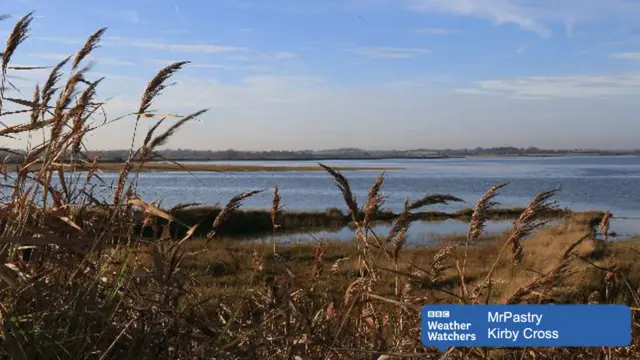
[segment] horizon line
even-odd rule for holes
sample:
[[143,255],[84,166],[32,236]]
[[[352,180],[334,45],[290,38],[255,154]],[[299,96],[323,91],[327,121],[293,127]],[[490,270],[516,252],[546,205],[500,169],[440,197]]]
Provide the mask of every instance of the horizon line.
[[[432,151],[436,152],[451,151],[468,151],[487,150],[510,149],[539,151],[543,152],[548,151],[558,152],[563,151],[573,152],[580,151],[615,152],[629,152],[640,151],[640,148],[598,149],[600,148],[542,148],[534,146],[523,147],[511,146],[506,146],[484,147],[477,146],[475,147],[441,148],[401,148],[383,149],[361,148],[345,147],[314,149],[273,149],[251,150],[245,150],[233,148],[221,149],[203,149],[181,148],[170,148],[158,150],[156,152],[167,151],[183,151],[206,152],[229,152],[227,151],[254,153],[263,152],[315,152],[338,151],[351,151],[374,152],[399,152],[422,151]],[[116,149],[88,149],[87,152],[128,151],[131,149],[125,148],[120,148]]]

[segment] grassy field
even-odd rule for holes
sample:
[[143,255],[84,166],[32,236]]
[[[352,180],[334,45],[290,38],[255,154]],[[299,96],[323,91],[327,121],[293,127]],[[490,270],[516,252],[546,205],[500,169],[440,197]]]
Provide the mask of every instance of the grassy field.
[[[243,201],[257,193],[252,191],[236,195],[209,217],[190,223],[179,218],[179,208],[160,210],[152,200],[139,198],[134,179],[144,167],[184,124],[198,118],[206,109],[181,118],[159,120],[143,135],[137,121],[153,117],[148,112],[173,75],[188,63],[179,61],[161,69],[142,92],[140,106],[132,111],[134,122],[131,156],[115,170],[119,175],[112,194],[104,202],[95,199],[90,183],[101,167],[83,157],[86,135],[99,130],[102,117],[92,118],[102,104],[95,94],[100,81],[92,78],[83,60],[96,48],[106,29],[100,29],[72,56],[50,69],[49,79],[31,92],[31,98],[11,98],[0,92],[0,116],[22,113],[24,122],[0,128],[0,135],[25,141],[25,160],[16,173],[5,166],[0,194],[0,359],[380,359],[398,358],[437,359],[636,359],[639,350],[638,317],[634,315],[633,345],[621,348],[449,349],[445,354],[422,345],[419,338],[419,309],[428,303],[620,303],[640,308],[637,242],[612,242],[608,238],[611,213],[575,214],[559,213],[554,190],[539,192],[524,209],[505,212],[514,219],[512,229],[502,234],[484,234],[485,223],[505,210],[495,210],[495,200],[504,184],[493,185],[464,216],[470,221],[468,234],[450,237],[431,249],[407,247],[407,231],[433,205],[459,201],[454,195],[430,193],[419,199],[411,199],[400,214],[384,214],[382,190],[385,178],[379,175],[365,199],[354,198],[347,178],[334,168],[322,166],[335,181],[348,212],[330,215],[343,224],[348,216],[354,230],[353,243],[338,243],[327,238],[315,244],[251,244],[228,240],[223,234],[227,225],[233,227]],[[32,13],[18,20],[9,36],[2,57],[2,90],[11,72],[11,57],[28,37]],[[238,227],[251,227],[258,220],[276,234],[288,226],[277,187],[268,213],[246,217]],[[370,228],[383,218],[393,220],[389,233],[373,235]],[[565,217],[563,226],[544,227],[550,213]],[[67,171],[78,168],[87,169],[86,174]],[[8,104],[19,105],[19,110],[6,110]],[[54,175],[62,181],[52,187]],[[145,235],[147,227],[159,230]]]
[[[260,291],[264,281],[289,278],[287,268],[296,276],[291,276],[292,285],[301,288],[308,286],[315,272],[319,272],[331,282],[327,288],[334,296],[342,295],[352,281],[359,278],[358,245],[355,236],[351,243],[328,238],[315,241],[293,242],[278,245],[278,258],[274,257],[270,243],[249,243],[221,238],[217,247],[200,252],[207,240],[194,240],[185,246],[193,255],[184,259],[183,266],[200,274],[199,281],[201,290],[221,298],[226,297],[232,299],[248,291]],[[609,300],[626,302],[633,300],[630,293],[624,291],[605,294],[605,271],[591,265],[605,268],[612,265],[611,260],[615,257],[618,270],[628,276],[627,280],[634,284],[640,282],[640,264],[635,261],[640,248],[640,244],[635,241],[617,241],[607,245],[594,233],[575,247],[575,255],[581,259],[573,264],[572,275],[561,278],[544,293],[528,294],[527,302],[549,301],[559,303],[586,303],[595,291],[602,296],[594,300],[605,301],[604,296],[609,296]],[[509,257],[502,257],[496,264],[493,275],[496,286],[489,295],[488,301],[492,303],[504,303],[523,285],[531,282],[541,275],[552,271],[561,259],[564,250],[590,232],[590,228],[583,223],[573,222],[568,224],[540,228],[525,243],[523,260],[516,268]],[[455,247],[466,240],[467,234],[450,234],[442,238],[440,244],[406,248],[403,252],[403,258],[398,267],[398,271],[409,274],[420,266],[433,275],[433,259],[444,248],[451,247],[450,251],[441,261],[438,278],[440,289],[447,292],[430,291],[426,288],[412,289],[413,296],[429,296],[429,303],[457,303],[459,294],[458,275],[454,260],[463,257],[465,248]],[[496,259],[486,255],[498,253],[504,239],[509,236],[509,232],[483,235],[478,239],[479,243],[467,250],[466,286],[472,289],[479,286]],[[382,271],[377,284],[377,294],[395,299],[395,273],[391,271]],[[380,269],[394,269],[394,263],[388,261],[382,251],[373,250],[376,266]],[[259,281],[252,278],[255,274],[253,253],[263,254]],[[403,292],[405,286],[412,283],[412,278],[402,276],[399,281]],[[519,268],[528,270],[514,273]],[[369,239],[373,247],[376,241]]]

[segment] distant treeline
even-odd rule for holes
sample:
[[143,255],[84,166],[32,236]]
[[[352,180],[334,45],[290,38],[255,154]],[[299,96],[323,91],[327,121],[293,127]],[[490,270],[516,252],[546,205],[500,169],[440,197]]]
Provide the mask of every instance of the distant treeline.
[[[204,150],[174,149],[158,151],[155,155],[155,160],[184,161],[246,160],[302,160],[357,159],[419,158],[442,158],[476,156],[548,156],[571,155],[640,155],[640,149],[626,150],[570,149],[540,149],[536,147],[521,148],[513,147],[502,147],[486,148],[478,147],[471,149],[442,149],[438,150],[428,149],[400,150],[366,150],[351,148],[329,150],[275,151]],[[100,162],[125,162],[129,154],[129,150],[91,150],[84,153],[88,158],[98,157]],[[20,151],[7,149],[0,149],[0,155],[10,163],[21,162],[23,158]]]

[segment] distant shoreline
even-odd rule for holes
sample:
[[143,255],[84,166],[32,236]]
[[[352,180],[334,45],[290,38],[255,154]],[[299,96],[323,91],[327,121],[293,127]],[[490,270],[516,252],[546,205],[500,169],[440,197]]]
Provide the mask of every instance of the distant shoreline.
[[[465,150],[410,150],[370,151],[355,149],[351,150],[305,151],[246,151],[170,150],[161,150],[156,152],[155,162],[178,162],[183,163],[206,162],[243,162],[251,161],[272,162],[285,161],[292,162],[355,161],[398,160],[427,160],[481,158],[558,157],[640,156],[640,150],[605,151],[601,150],[550,150],[538,149],[534,150],[509,148],[495,148],[497,149]],[[89,150],[83,153],[89,159],[97,158],[98,162],[112,164],[124,163],[130,154],[128,150]],[[4,150],[0,149],[0,156],[4,156],[6,164],[18,164],[23,162],[25,155],[18,151]],[[70,159],[63,155],[58,161],[68,163]]]
[[[296,158],[283,158],[279,159],[267,158],[227,159],[173,159],[150,161],[146,162],[139,170],[143,172],[301,172],[307,172],[324,171],[324,169],[316,164],[326,161],[341,161],[345,162],[354,161],[403,160],[430,160],[465,159],[536,158],[570,157],[617,157],[640,156],[636,154],[598,154],[576,153],[561,153],[557,154],[485,154],[462,156],[410,156],[348,157]],[[400,164],[397,166],[335,166],[334,170],[345,171],[385,171],[402,170],[407,169]],[[125,166],[125,161],[102,160],[98,162],[95,169],[105,172],[118,172]],[[301,163],[301,165],[274,165],[252,164],[239,164],[243,162],[253,162],[274,163],[278,162]],[[75,164],[74,169],[81,171],[89,171],[89,165]],[[13,162],[8,162],[8,171],[16,171],[20,164]],[[40,169],[40,164],[31,164],[29,171],[36,171]],[[64,164],[63,168],[72,169],[72,165]],[[133,163],[135,169],[139,163]]]
[[169,161],[184,162],[217,162],[221,161],[230,162],[258,161],[273,162],[279,161],[302,162],[307,162],[314,161],[318,162],[325,161],[356,161],[379,160],[434,160],[443,159],[466,158],[465,156],[429,156],[425,157],[419,156],[407,156],[403,157],[393,156],[365,157],[337,157],[334,156],[330,157],[304,158],[262,158],[230,159],[181,159],[177,160],[173,159]]
[[263,158],[257,157],[253,158],[233,159],[171,159],[172,162],[190,163],[197,162],[247,162],[251,161],[270,162],[286,161],[289,162],[307,162],[314,161],[318,162],[327,161],[357,161],[380,160],[435,160],[454,159],[477,158],[505,158],[526,157],[530,158],[537,157],[597,157],[595,156],[619,157],[640,156],[636,154],[594,154],[572,153],[564,153],[560,154],[484,154],[460,156],[387,156],[365,157],[338,157],[334,156],[328,157],[306,158]]
[[[183,163],[179,164],[171,163],[147,162],[138,170],[141,172],[293,172],[300,171],[304,172],[321,171],[325,171],[321,166],[272,166],[250,165],[239,165],[195,164]],[[334,167],[335,170],[342,171],[383,171],[402,170],[402,167]],[[125,163],[97,163],[94,168],[103,172],[118,172],[124,168]],[[91,167],[78,164],[73,167],[69,165],[62,165],[67,170],[88,171]],[[30,167],[29,171],[38,171],[40,166],[36,164]],[[138,169],[139,164],[133,162],[133,170]],[[12,170],[17,170],[17,165],[14,165]]]
[[[301,163],[315,162],[320,163],[324,161],[366,161],[389,160],[433,160],[474,158],[478,159],[485,158],[501,159],[499,158],[566,157],[607,156],[607,155],[566,154],[522,155],[516,154],[512,155],[481,155],[461,157],[390,157],[368,158],[338,158],[306,159],[294,159],[282,160],[278,159],[232,160],[188,160],[154,161],[146,162],[139,170],[143,172],[308,172],[325,171],[318,164],[303,164]],[[334,166],[335,171],[390,171],[407,169],[401,166]],[[125,162],[97,162],[97,169],[103,172],[119,172],[124,166]],[[273,165],[251,164],[216,164],[216,162],[238,163],[243,162],[276,162],[283,161],[293,163],[300,162],[301,165]],[[80,166],[76,166],[76,170],[88,170]],[[630,156],[628,155],[608,155],[609,156]],[[134,163],[134,168],[138,167],[139,163]]]

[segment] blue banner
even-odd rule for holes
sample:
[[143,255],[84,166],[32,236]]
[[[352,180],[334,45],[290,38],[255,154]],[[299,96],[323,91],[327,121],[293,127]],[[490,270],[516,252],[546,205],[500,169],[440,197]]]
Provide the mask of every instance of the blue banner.
[[425,346],[436,347],[443,351],[450,347],[577,347],[627,346],[631,344],[632,318],[631,309],[623,305],[428,305],[422,308],[421,321],[421,338]]

